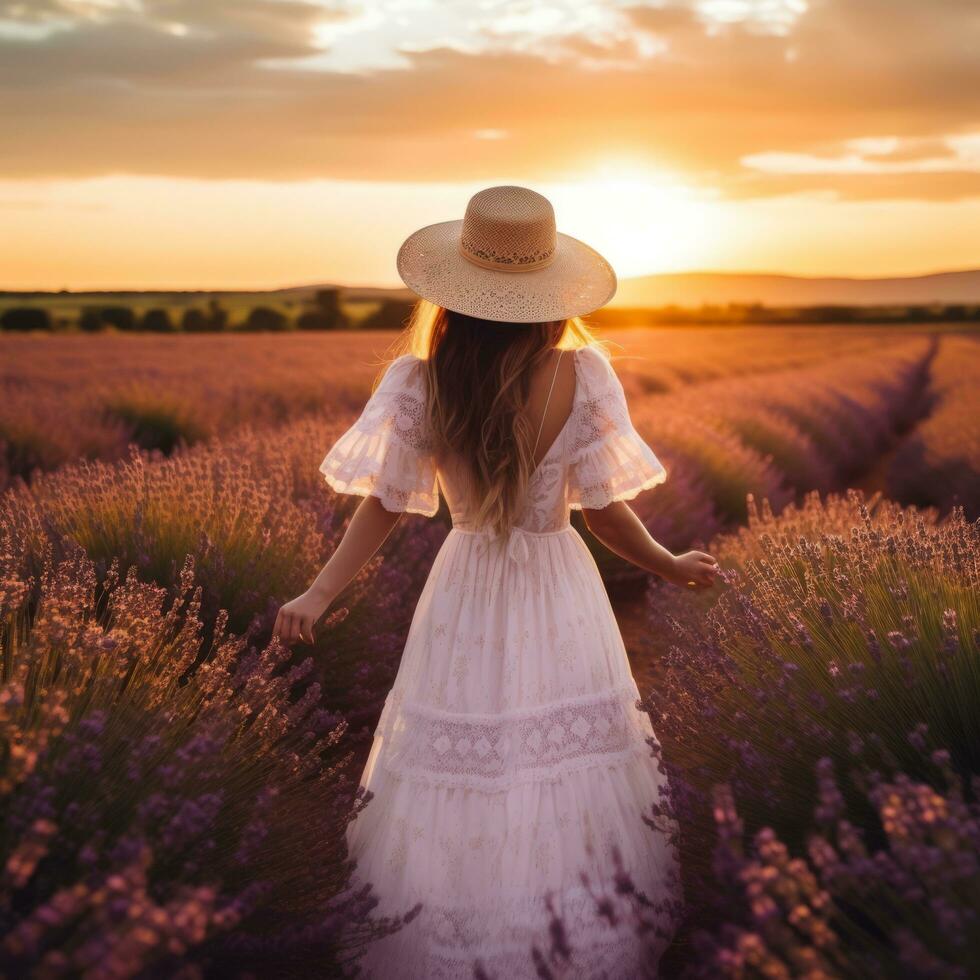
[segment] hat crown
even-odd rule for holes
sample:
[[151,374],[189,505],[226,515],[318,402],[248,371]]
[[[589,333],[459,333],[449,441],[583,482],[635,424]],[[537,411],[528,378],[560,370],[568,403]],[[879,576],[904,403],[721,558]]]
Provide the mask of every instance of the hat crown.
[[512,271],[537,269],[548,265],[554,257],[557,242],[556,223],[553,207],[547,198],[528,188],[506,185],[484,189],[473,196],[467,206],[461,230],[460,251],[465,258],[482,267]]

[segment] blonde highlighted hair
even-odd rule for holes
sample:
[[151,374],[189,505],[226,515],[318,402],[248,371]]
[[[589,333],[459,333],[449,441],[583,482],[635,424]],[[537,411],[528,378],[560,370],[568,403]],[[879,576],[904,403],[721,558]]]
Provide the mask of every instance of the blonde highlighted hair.
[[407,327],[390,352],[391,359],[409,352],[423,361],[428,391],[427,407],[429,428],[437,449],[453,453],[466,463],[481,505],[474,520],[478,526],[487,526],[505,535],[520,517],[528,484],[536,465],[532,455],[535,433],[526,414],[532,375],[553,348],[568,350],[600,344],[580,317],[541,323],[512,323],[477,319],[422,300],[415,305]]

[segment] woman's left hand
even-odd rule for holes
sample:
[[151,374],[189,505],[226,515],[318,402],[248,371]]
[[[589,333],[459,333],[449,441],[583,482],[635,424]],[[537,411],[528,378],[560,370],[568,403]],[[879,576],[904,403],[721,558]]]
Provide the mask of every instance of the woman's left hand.
[[284,604],[279,610],[272,633],[274,637],[278,637],[282,643],[288,645],[298,641],[302,641],[311,644],[315,642],[314,627],[316,622],[328,608],[332,599],[313,590],[309,590],[298,597]]

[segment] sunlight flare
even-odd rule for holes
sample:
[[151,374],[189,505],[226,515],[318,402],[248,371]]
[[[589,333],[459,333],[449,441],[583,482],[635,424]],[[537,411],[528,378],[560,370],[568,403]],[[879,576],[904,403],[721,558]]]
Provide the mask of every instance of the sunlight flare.
[[600,165],[578,181],[547,185],[544,192],[554,203],[562,231],[575,237],[586,240],[607,257],[621,277],[645,274],[655,270],[669,271],[696,266],[708,260],[728,220],[723,210],[674,175],[646,169],[629,163],[609,162]]

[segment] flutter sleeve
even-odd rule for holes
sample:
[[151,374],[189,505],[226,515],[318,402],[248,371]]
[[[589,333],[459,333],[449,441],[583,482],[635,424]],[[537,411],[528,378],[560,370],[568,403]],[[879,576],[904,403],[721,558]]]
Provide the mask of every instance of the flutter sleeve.
[[587,347],[578,351],[579,379],[584,388],[584,397],[579,401],[577,422],[571,451],[569,476],[570,506],[574,509],[600,509],[616,501],[633,499],[638,494],[663,482],[667,475],[664,467],[633,426],[623,387],[607,357],[597,348]]
[[436,465],[426,425],[426,389],[421,360],[407,353],[391,363],[358,419],[332,446],[320,466],[320,471],[334,491],[363,496],[377,496],[387,511],[408,512],[431,517],[437,513],[439,498]]

